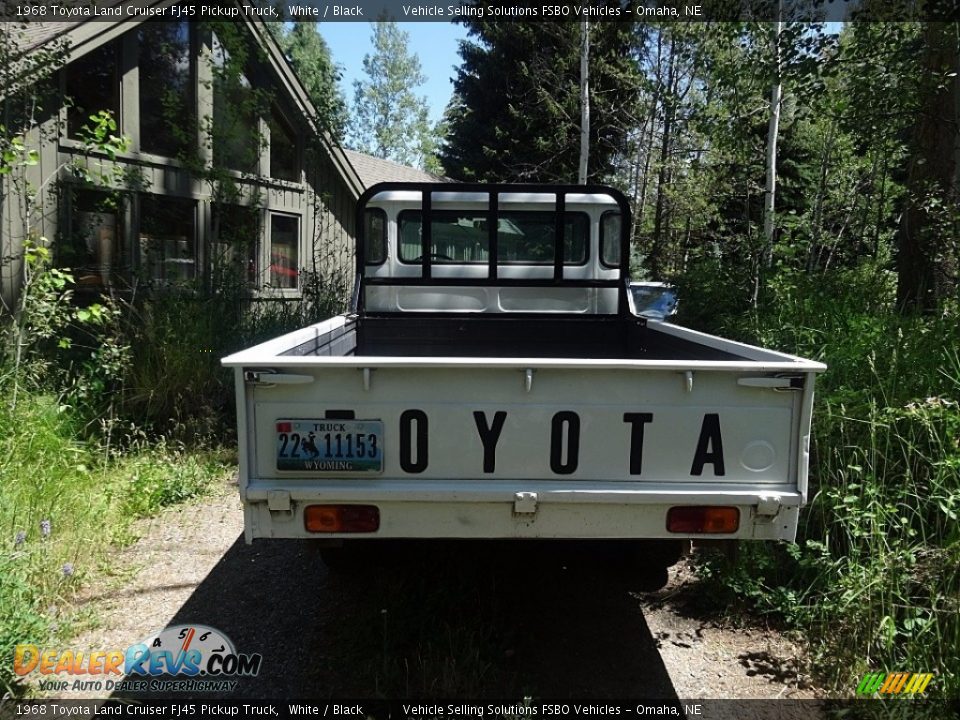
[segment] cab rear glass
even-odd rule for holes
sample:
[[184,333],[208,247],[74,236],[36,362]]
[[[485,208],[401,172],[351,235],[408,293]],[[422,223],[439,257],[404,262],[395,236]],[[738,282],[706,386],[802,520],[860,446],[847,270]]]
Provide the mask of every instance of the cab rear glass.
[[[497,248],[499,264],[553,265],[556,233],[556,213],[552,211],[503,211],[497,214]],[[489,260],[489,214],[484,212],[433,210],[431,214],[431,264],[487,264]],[[581,212],[565,212],[564,217],[564,265],[572,266],[585,265],[589,254],[590,216]],[[406,210],[398,214],[399,259],[403,263],[419,263],[422,259],[422,213],[417,210]]]

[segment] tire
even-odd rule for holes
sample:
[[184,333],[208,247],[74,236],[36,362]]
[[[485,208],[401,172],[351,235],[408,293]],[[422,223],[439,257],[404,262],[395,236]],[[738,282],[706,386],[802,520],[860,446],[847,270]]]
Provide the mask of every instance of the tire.
[[338,547],[325,547],[320,549],[320,558],[332,574],[349,576],[361,574],[369,569],[373,555],[371,548],[361,544],[348,542]]
[[665,587],[669,579],[669,573],[667,566],[654,566],[640,570],[633,583],[637,591],[644,592],[655,592]]
[[629,557],[631,568],[631,584],[640,592],[652,592],[662,589],[667,583],[669,579],[668,568],[676,564],[684,554],[688,547],[689,542],[681,540],[661,539],[649,539],[632,542],[629,551]]
[[673,567],[689,550],[689,541],[683,540],[661,539],[639,540],[637,551],[639,558],[644,559],[651,563],[655,563],[666,568]]

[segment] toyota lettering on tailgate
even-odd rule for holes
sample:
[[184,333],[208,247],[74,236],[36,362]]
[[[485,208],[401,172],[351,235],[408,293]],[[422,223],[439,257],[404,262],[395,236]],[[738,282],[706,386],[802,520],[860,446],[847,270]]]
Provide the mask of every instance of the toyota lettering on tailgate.
[[[277,420],[277,470],[359,472],[366,473],[383,471],[383,423],[379,421],[301,420]],[[552,417],[550,429],[549,464],[552,472],[558,475],[572,475],[579,467],[581,437],[581,419],[575,411],[558,411]],[[423,473],[429,466],[429,418],[423,410],[409,409],[400,414],[398,438],[399,461],[402,471],[411,474]],[[708,465],[715,477],[726,475],[719,413],[705,413],[702,418],[698,439],[692,450],[690,476],[702,476]],[[496,473],[497,450],[508,415],[506,411],[487,412],[474,410],[473,419],[482,448],[482,473]],[[621,421],[629,426],[630,440],[624,460],[632,476],[642,475],[645,429],[656,421],[653,412],[625,412]]]

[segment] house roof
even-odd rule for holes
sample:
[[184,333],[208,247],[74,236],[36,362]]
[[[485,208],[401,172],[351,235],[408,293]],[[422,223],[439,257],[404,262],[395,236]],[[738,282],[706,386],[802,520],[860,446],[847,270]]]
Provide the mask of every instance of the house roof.
[[[365,186],[336,140],[329,135],[322,125],[317,112],[310,100],[305,89],[264,22],[241,12],[239,16],[265,51],[269,65],[274,70],[278,83],[302,113],[311,131],[316,135],[352,194],[358,199]],[[24,55],[29,55],[51,42],[62,38],[67,44],[67,60],[74,60],[145,22],[148,15],[138,14],[115,21],[89,20],[66,22],[32,22],[19,31],[18,42]],[[175,5],[182,0],[101,0],[97,5],[129,5],[157,7]],[[238,0],[232,1],[239,6]]]
[[[28,55],[55,40],[65,39],[69,45],[66,49],[68,60],[76,59],[84,54],[145,21],[148,16],[144,14],[123,15],[117,20],[86,20],[78,19],[57,22],[41,21],[31,21],[16,29],[12,41],[19,46],[24,55]],[[170,6],[178,3],[182,0],[95,0],[95,5],[100,8],[129,5],[144,8],[157,8]]]
[[447,178],[421,170],[352,150],[343,150],[345,154],[359,176],[365,188],[381,182],[450,182]]
[[76,22],[32,22],[19,29],[19,37],[15,39],[24,51],[28,52],[45,44],[65,33],[77,24]]

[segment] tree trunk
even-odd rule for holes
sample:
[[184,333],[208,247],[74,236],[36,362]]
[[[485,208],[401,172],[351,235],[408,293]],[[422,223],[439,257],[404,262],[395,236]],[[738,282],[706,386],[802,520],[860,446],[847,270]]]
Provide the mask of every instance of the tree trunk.
[[879,258],[880,238],[880,231],[883,220],[886,198],[887,181],[889,166],[890,151],[887,143],[884,143],[882,151],[882,167],[879,175],[880,189],[879,197],[876,204],[876,216],[874,226],[872,250],[872,255],[874,259]]
[[769,264],[772,260],[772,250],[774,242],[775,224],[776,165],[782,91],[780,42],[783,29],[782,15],[783,5],[781,0],[778,9],[778,20],[775,24],[773,37],[775,70],[774,81],[771,93],[770,112],[766,150],[766,173],[764,203],[764,237],[765,241],[764,264]]
[[589,79],[589,20],[584,19],[582,29],[582,38],[580,64],[580,94],[581,106],[580,149],[578,183],[582,185],[587,182],[588,172],[590,124]]
[[665,242],[664,231],[666,192],[669,182],[668,161],[670,153],[672,128],[675,109],[674,105],[676,58],[671,43],[670,56],[667,68],[667,83],[663,98],[663,112],[664,116],[661,137],[657,192],[654,219],[653,241],[651,251],[649,267],[654,280],[660,280],[663,271],[662,264],[663,247]]
[[816,265],[821,253],[821,248],[823,228],[823,211],[827,190],[827,179],[831,161],[837,122],[830,120],[827,133],[822,150],[817,194],[814,203],[812,226],[812,240],[807,257],[807,272],[811,273],[816,269]]
[[638,228],[642,228],[642,222],[645,210],[649,185],[649,178],[651,159],[653,154],[657,109],[660,102],[661,92],[661,74],[663,34],[659,31],[657,47],[656,81],[650,107],[649,132],[645,152],[644,165],[636,223]]
[[956,287],[956,249],[948,244],[955,234],[956,216],[950,218],[949,213],[955,213],[958,201],[958,163],[960,159],[960,141],[957,136],[960,111],[957,79],[946,74],[960,70],[956,24],[929,21],[924,28],[924,65],[928,85],[914,129],[911,157],[908,172],[906,203],[898,233],[899,246],[897,260],[898,281],[897,300],[901,311],[932,310]]
[[645,118],[637,134],[636,145],[633,151],[634,155],[632,165],[630,169],[630,186],[632,194],[632,211],[634,222],[636,222],[637,218],[640,193],[641,171],[643,151],[643,139],[646,134],[649,118]]

